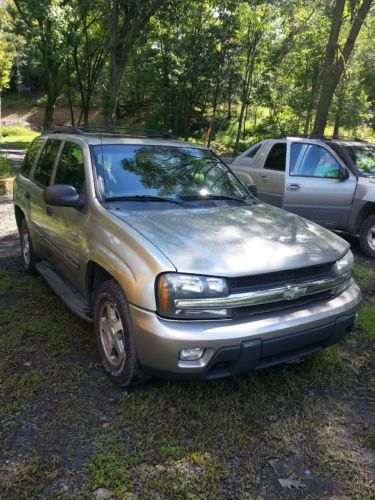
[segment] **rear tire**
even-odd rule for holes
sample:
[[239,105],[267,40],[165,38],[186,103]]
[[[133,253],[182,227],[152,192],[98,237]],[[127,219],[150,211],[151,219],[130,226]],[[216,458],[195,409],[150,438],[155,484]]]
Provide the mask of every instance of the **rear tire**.
[[375,214],[365,219],[361,226],[359,239],[360,245],[362,250],[365,255],[371,258],[375,258]]
[[36,273],[35,265],[36,263],[36,259],[35,254],[31,240],[30,234],[26,220],[23,218],[21,222],[19,231],[20,235],[21,250],[21,254],[22,264],[24,269],[27,273],[32,275]]
[[135,342],[132,323],[128,304],[125,296],[121,288],[115,280],[108,280],[101,284],[98,288],[95,299],[94,312],[94,326],[97,344],[102,363],[105,370],[110,376],[115,383],[124,387],[143,382],[149,378],[142,371],[139,367],[136,353]]

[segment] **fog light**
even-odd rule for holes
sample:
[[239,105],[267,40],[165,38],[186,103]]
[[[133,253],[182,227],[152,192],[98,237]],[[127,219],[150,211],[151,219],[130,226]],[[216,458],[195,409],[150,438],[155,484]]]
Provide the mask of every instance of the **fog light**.
[[180,351],[179,356],[180,360],[187,361],[199,360],[203,355],[204,351],[204,348],[188,348]]

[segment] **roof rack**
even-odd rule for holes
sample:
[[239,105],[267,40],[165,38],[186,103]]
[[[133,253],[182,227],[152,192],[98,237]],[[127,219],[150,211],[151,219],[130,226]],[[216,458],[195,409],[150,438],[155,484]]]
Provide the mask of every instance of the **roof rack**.
[[280,139],[282,138],[293,137],[311,139],[317,139],[325,141],[330,141],[335,140],[365,142],[369,142],[365,140],[357,137],[341,136],[334,136],[330,137],[324,136],[314,136],[306,134],[294,134],[290,133],[292,134],[283,134],[279,136],[275,137],[272,138],[276,139]]
[[358,138],[360,137],[340,136],[334,136],[336,137],[332,137],[332,140],[352,141],[359,142],[365,142],[363,143],[369,142],[364,139]]
[[313,136],[306,134],[295,134],[292,133],[288,134],[283,134],[273,138],[278,139],[283,138],[285,139],[289,137],[303,138],[310,139],[328,140],[332,140],[328,137],[324,136]]
[[92,126],[58,127],[50,129],[44,132],[46,135],[59,133],[83,135],[90,134],[97,134],[109,136],[116,136],[134,138],[158,138],[165,139],[180,140],[179,138],[167,132],[164,132],[151,129],[136,128],[116,126],[99,126],[94,125]]

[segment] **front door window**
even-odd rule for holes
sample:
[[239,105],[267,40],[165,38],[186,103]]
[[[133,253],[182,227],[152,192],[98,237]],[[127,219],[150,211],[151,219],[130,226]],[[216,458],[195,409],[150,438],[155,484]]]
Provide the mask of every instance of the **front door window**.
[[292,143],[291,148],[290,175],[302,177],[335,178],[339,178],[340,166],[338,162],[327,149],[313,144],[303,143]]
[[63,148],[60,158],[54,182],[54,184],[70,185],[76,188],[77,192],[80,193],[84,184],[85,179],[83,154],[80,146],[71,142],[66,142]]

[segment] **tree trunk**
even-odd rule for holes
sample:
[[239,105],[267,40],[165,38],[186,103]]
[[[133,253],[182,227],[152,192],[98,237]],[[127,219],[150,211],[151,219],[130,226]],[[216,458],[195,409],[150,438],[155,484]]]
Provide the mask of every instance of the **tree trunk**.
[[135,0],[124,2],[117,0],[107,0],[108,16],[108,28],[110,33],[109,46],[109,75],[108,88],[105,99],[104,106],[104,116],[107,123],[115,123],[118,97],[121,82],[128,59],[135,42],[148,22],[151,17],[163,3],[163,0],[148,0],[148,2],[142,2]]
[[339,132],[339,128],[341,124],[341,117],[343,108],[344,96],[344,91],[342,88],[340,94],[339,92],[337,108],[335,115],[335,118],[333,134],[333,138],[338,138]]
[[51,128],[53,123],[53,117],[56,103],[58,96],[58,92],[55,91],[55,89],[48,89],[47,98],[47,102],[46,104],[43,125],[43,130],[47,130]]
[[247,56],[247,63],[245,76],[243,84],[240,113],[238,121],[238,126],[235,144],[233,154],[237,157],[239,150],[239,143],[241,135],[242,128],[245,111],[247,105],[252,78],[253,70],[255,61],[256,47],[259,40],[259,37],[256,36],[249,46]]
[[360,30],[364,22],[366,15],[372,5],[372,0],[363,0],[361,5],[355,18],[344,47],[340,57],[336,59],[336,52],[338,48],[338,40],[340,32],[346,0],[336,0],[332,23],[328,42],[326,52],[323,73],[323,81],[312,134],[314,136],[323,136],[328,116],[329,108],[336,88],[352,51]]
[[116,47],[113,51],[112,49],[110,55],[109,80],[109,87],[107,90],[107,95],[105,108],[104,113],[105,119],[107,124],[111,124],[115,125],[116,120],[117,116],[117,104],[119,91],[123,73],[127,58],[118,55],[118,50]]
[[311,81],[311,87],[309,93],[309,97],[307,107],[306,117],[304,126],[304,130],[303,134],[308,135],[310,131],[311,122],[314,105],[314,102],[317,91],[318,80],[319,76],[319,66],[315,63],[312,68]]
[[67,90],[70,113],[71,126],[74,127],[75,125],[75,121],[73,104],[72,97],[72,90],[70,74],[70,67],[69,60],[67,60],[66,65],[66,72]]
[[168,132],[170,124],[170,107],[169,98],[170,96],[169,61],[166,44],[164,43],[162,37],[160,41],[161,43],[161,52],[163,64],[162,66],[163,70],[163,104],[164,102],[163,109],[163,131]]
[[205,145],[210,148],[211,141],[211,137],[213,125],[215,120],[218,106],[219,98],[219,83],[220,79],[218,81],[215,88],[213,104],[213,108],[210,122],[208,130],[206,136],[205,141]]
[[232,90],[233,84],[232,74],[231,76],[230,74],[228,85],[228,105],[227,116],[227,120],[230,120],[232,117],[232,96],[233,88]]

